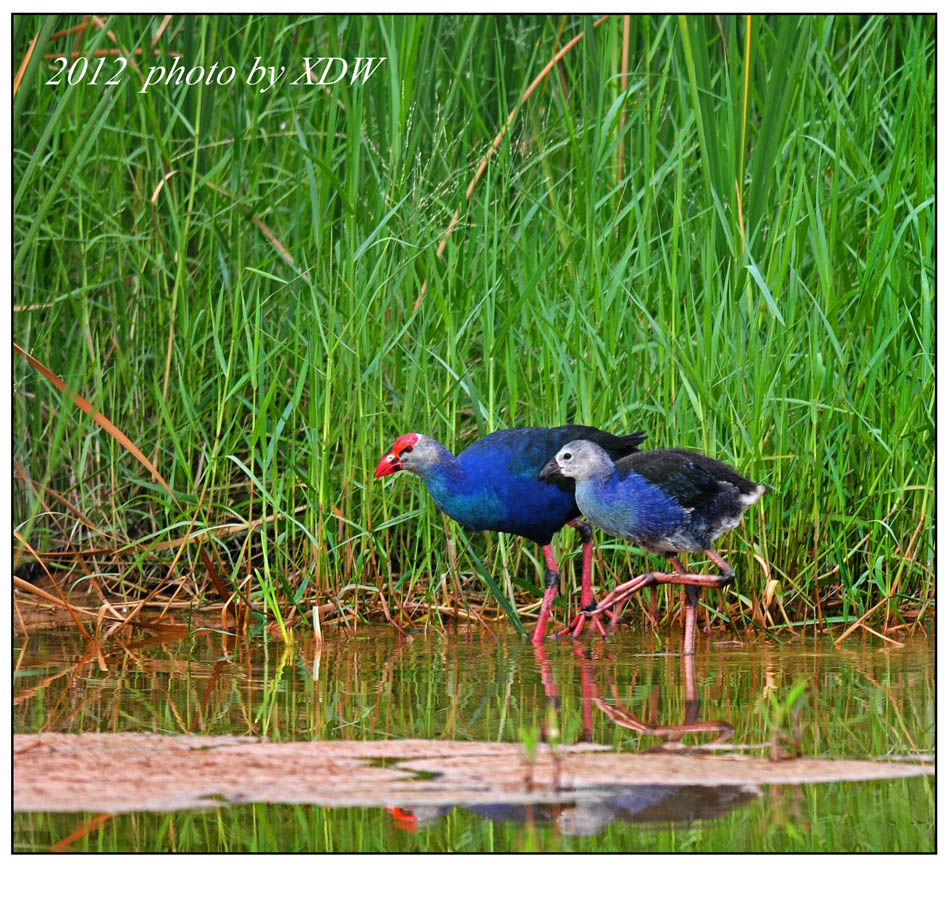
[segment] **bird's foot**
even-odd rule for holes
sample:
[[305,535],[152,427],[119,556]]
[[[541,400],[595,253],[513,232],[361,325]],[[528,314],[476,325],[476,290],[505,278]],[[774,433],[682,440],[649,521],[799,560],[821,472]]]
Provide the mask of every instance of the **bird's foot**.
[[593,627],[596,627],[601,637],[607,637],[607,632],[601,621],[599,612],[594,613],[585,611],[583,608],[570,624],[555,635],[557,637],[562,637],[570,634],[574,639],[578,639],[583,631],[584,626],[589,618]]

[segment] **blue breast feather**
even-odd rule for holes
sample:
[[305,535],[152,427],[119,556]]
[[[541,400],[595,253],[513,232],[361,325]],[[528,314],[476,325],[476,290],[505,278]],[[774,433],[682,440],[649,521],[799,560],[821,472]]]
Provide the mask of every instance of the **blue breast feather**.
[[439,508],[452,518],[470,529],[506,532],[526,537],[542,544],[549,543],[553,534],[578,513],[573,495],[538,479],[539,472],[548,459],[548,443],[512,445],[494,441],[491,436],[478,441],[460,454],[455,467],[437,468],[422,476],[428,490]]
[[609,534],[631,540],[646,548],[666,548],[665,539],[674,537],[689,525],[689,514],[672,497],[637,473],[631,472],[619,477],[615,472],[605,481],[590,480],[581,482],[577,488],[576,497],[579,508],[593,523]]

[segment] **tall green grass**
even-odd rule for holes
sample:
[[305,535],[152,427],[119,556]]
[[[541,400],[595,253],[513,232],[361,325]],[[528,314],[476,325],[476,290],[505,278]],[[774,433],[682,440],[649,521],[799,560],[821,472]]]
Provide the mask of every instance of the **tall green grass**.
[[[372,468],[397,434],[416,429],[458,448],[485,432],[518,425],[581,422],[612,430],[646,429],[650,445],[698,447],[776,489],[722,545],[739,574],[738,592],[711,604],[746,619],[765,600],[764,621],[852,620],[886,598],[874,617],[924,612],[934,592],[934,438],[935,28],[931,16],[632,17],[629,59],[622,59],[623,18],[539,17],[177,16],[160,33],[161,17],[116,16],[80,35],[59,35],[82,19],[15,17],[16,66],[38,38],[14,104],[14,339],[129,436],[169,484],[174,500],[118,442],[18,357],[14,370],[14,517],[21,538],[86,584],[91,576],[124,594],[166,577],[174,549],[56,560],[49,553],[200,537],[184,547],[170,577],[210,593],[196,549],[209,547],[223,577],[263,608],[265,591],[308,611],[312,595],[329,593],[359,619],[377,612],[380,588],[392,607],[423,591],[432,603],[453,599],[446,531],[464,575],[478,574],[452,524],[445,524],[418,481],[374,482]],[[180,52],[185,66],[236,66],[232,85],[142,89],[131,65],[118,86],[47,86],[52,70],[37,60],[76,48],[137,51],[139,72]],[[299,73],[303,56],[387,57],[366,83],[249,89],[240,78],[255,59]],[[492,536],[475,538],[475,549],[505,591],[538,589],[542,566],[532,545]],[[615,542],[601,546],[600,583],[643,566],[639,553]],[[519,108],[520,97],[551,56],[581,30],[584,35]],[[465,188],[514,108],[519,110],[469,198]],[[456,209],[462,212],[441,256],[436,251]],[[560,552],[572,563],[573,535]]]

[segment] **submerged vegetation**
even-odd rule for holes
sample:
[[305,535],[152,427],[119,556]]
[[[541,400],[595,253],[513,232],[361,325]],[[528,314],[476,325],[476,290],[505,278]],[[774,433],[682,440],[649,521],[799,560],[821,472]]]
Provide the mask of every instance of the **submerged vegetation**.
[[[248,604],[286,631],[299,616],[394,622],[505,618],[496,595],[517,599],[531,617],[545,568],[535,547],[492,535],[470,537],[440,515],[417,481],[373,482],[373,466],[397,434],[416,429],[457,449],[491,429],[582,422],[616,432],[645,429],[649,445],[694,447],[775,488],[721,548],[739,575],[737,589],[705,602],[739,622],[841,632],[857,619],[889,638],[932,612],[934,586],[935,22],[931,16],[516,17],[222,16],[14,17],[14,343],[14,540],[18,587],[24,595],[168,603]],[[599,543],[595,574],[601,587],[644,566],[640,552],[614,541]],[[178,59],[185,70],[235,67],[230,83],[162,84],[149,73]],[[308,56],[346,59],[351,74],[331,84],[293,84]],[[254,64],[288,71],[273,87],[246,84]],[[572,531],[563,532],[565,573],[580,562]],[[355,58],[386,57],[366,78],[351,76]]]

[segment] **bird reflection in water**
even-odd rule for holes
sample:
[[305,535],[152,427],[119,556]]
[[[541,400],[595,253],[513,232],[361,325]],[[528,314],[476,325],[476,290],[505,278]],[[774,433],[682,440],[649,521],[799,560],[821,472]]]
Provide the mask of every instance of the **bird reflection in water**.
[[[581,799],[566,800],[562,803],[504,803],[466,806],[459,808],[493,822],[517,822],[527,826],[550,825],[560,834],[572,836],[597,835],[612,823],[666,824],[715,819],[760,796],[761,790],[754,784],[711,786],[662,784],[624,785],[611,784],[607,778],[602,789],[593,789]],[[574,654],[580,662],[581,728],[577,743],[589,743],[593,740],[595,712],[600,711],[613,723],[638,734],[667,739],[646,749],[641,754],[667,753],[684,754],[707,752],[728,740],[736,730],[731,723],[715,720],[699,721],[695,657],[683,657],[681,663],[685,694],[683,722],[669,725],[648,724],[618,702],[622,698],[615,679],[606,667],[613,661],[601,642],[592,648],[575,647]],[[545,647],[537,645],[533,649],[544,689],[546,707],[540,735],[557,759],[560,736],[561,697]],[[388,808],[395,828],[413,833],[435,824],[454,807],[425,805],[411,808]],[[685,735],[715,733],[715,737],[705,744],[687,745],[680,742]],[[601,675],[615,702],[606,702],[600,688]]]

